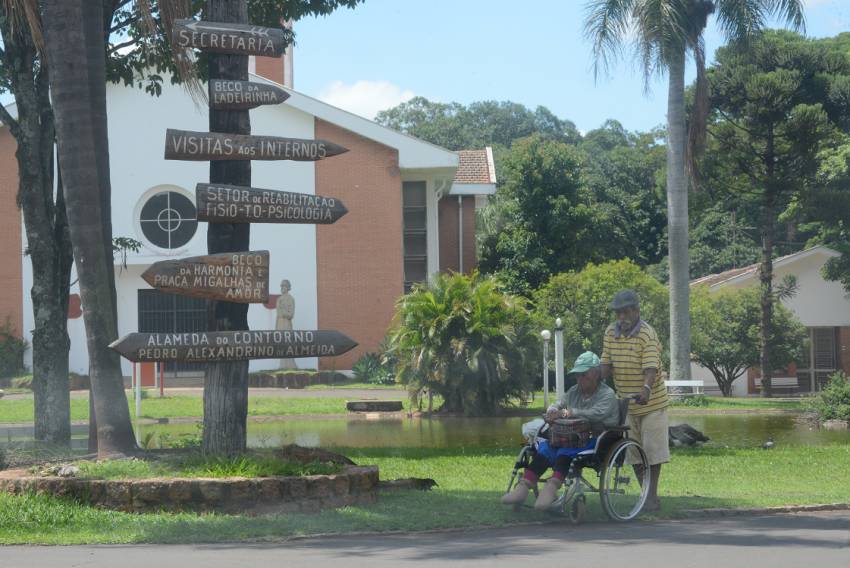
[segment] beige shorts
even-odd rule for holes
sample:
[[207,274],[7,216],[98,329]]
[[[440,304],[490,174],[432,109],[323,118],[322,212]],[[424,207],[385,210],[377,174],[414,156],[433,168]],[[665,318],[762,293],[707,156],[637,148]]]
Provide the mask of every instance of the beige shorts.
[[[628,433],[628,437],[636,440],[640,443],[647,455],[650,465],[670,463],[668,417],[667,408],[637,416],[628,415],[625,424],[631,428]],[[625,464],[632,465],[639,461],[628,451]]]

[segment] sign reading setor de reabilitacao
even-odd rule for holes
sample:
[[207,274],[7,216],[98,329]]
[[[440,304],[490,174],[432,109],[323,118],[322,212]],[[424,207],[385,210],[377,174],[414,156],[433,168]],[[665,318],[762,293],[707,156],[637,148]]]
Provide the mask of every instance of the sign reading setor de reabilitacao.
[[332,224],[349,211],[338,199],[307,194],[219,184],[199,183],[196,187],[197,220],[209,222],[312,224]]
[[175,19],[173,23],[172,36],[172,44],[185,48],[194,48],[207,52],[240,55],[249,55],[273,57],[280,57],[284,51],[284,30],[243,24],[234,24],[183,19]]
[[165,154],[165,160],[204,161],[284,160],[301,161],[316,161],[348,152],[348,149],[324,140],[312,140],[265,136],[258,136],[186,131],[167,128]]
[[141,276],[149,284],[160,291],[216,300],[240,303],[264,303],[268,301],[269,293],[269,251],[256,251],[251,252],[223,253],[156,262],[144,271]]
[[133,362],[222,362],[246,360],[327,356],[336,356],[357,347],[357,343],[337,330],[317,330],[313,331],[295,330],[290,331],[270,330],[266,331],[230,331],[187,333],[132,333],[113,342],[109,347],[123,357]]

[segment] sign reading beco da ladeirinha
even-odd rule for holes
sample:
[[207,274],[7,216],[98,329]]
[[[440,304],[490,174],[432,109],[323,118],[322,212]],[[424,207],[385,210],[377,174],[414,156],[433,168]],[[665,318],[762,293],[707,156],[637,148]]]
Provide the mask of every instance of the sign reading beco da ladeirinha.
[[209,81],[209,101],[211,109],[220,110],[248,110],[264,105],[280,104],[289,98],[290,94],[279,87],[246,81],[238,81],[214,79]]
[[337,199],[307,194],[219,184],[199,183],[196,188],[197,221],[216,222],[310,224],[332,224],[348,212],[347,208]]
[[243,24],[234,24],[191,20],[187,19],[174,19],[172,33],[172,44],[185,48],[194,48],[202,51],[238,55],[249,55],[273,57],[281,57],[284,51],[284,30]]
[[153,287],[161,291],[216,300],[240,303],[266,303],[269,297],[269,251],[256,251],[254,252],[224,253],[157,262],[153,264],[142,273],[141,277]]
[[351,350],[358,344],[337,330],[286,330],[253,331],[230,331],[187,333],[132,333],[113,342],[109,347],[123,357],[133,362],[170,362],[179,361],[205,363],[266,359],[312,357],[333,357]]
[[348,152],[348,149],[325,140],[312,140],[265,136],[259,136],[187,131],[167,128],[165,154],[165,160],[204,161],[286,160],[299,161],[316,161]]

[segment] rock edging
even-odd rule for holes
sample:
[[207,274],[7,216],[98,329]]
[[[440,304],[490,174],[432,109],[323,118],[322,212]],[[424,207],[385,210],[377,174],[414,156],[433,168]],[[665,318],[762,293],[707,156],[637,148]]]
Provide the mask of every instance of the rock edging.
[[687,509],[681,510],[691,517],[721,517],[752,516],[778,514],[817,512],[850,510],[850,503],[842,502],[843,503],[822,504],[795,506],[755,507],[727,508]]
[[0,491],[15,495],[31,492],[50,495],[58,498],[69,497],[89,504],[94,507],[124,512],[145,513],[191,511],[198,513],[216,512],[225,514],[312,513],[355,505],[368,505],[378,502],[378,466],[346,466],[345,471],[337,474],[296,477],[236,478],[172,478],[105,480],[80,478],[41,477],[0,478]]

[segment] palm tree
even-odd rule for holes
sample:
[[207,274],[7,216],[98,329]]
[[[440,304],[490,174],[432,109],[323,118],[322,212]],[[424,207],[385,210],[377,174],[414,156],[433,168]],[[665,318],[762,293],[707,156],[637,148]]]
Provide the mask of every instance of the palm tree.
[[[645,0],[590,0],[585,7],[584,35],[592,45],[595,75],[609,72],[613,64],[625,54],[627,42],[632,41],[635,57],[644,75],[646,91],[651,77],[667,72],[669,77],[667,147],[668,236],[669,241],[671,354],[670,377],[679,380],[690,380],[690,341],[687,171],[695,188],[699,182],[696,164],[704,147],[708,97],[705,75],[705,54],[703,34],[709,17],[714,13],[722,36],[727,41],[738,41],[743,47],[765,26],[768,18],[776,17],[795,30],[804,30],[803,0]],[[690,125],[687,121],[685,99],[685,63],[690,52],[697,66],[697,81]]]

